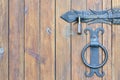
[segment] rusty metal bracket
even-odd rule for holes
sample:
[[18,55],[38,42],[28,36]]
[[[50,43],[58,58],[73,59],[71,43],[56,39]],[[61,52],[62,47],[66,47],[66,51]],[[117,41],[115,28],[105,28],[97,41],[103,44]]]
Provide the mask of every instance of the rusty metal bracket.
[[[102,34],[104,33],[104,29],[101,27],[100,27],[95,30],[93,30],[93,29],[89,27],[90,28],[86,28],[84,31],[87,35],[87,31],[91,32],[90,33],[90,43],[86,44],[81,53],[83,62],[86,66],[90,68],[90,73],[85,72],[85,74],[87,77],[91,77],[95,74],[94,73],[99,77],[103,77],[105,73],[103,72],[100,73],[99,67],[100,69],[103,65],[104,66],[108,59],[108,54],[107,50],[103,45],[99,43],[99,39],[98,35],[101,30]],[[100,48],[104,51],[105,57],[104,61],[100,64],[99,61],[99,48]],[[85,58],[85,53],[88,47],[90,47],[90,63],[89,65]]]
[[74,22],[78,22],[78,33],[82,33],[82,29],[81,22],[90,24],[97,23],[101,23],[112,24],[110,23],[115,24],[120,24],[120,9],[115,8],[113,9],[106,10],[100,11],[96,11],[89,9],[91,10],[84,11],[80,11],[72,10],[67,12],[61,16],[61,18],[70,23]]

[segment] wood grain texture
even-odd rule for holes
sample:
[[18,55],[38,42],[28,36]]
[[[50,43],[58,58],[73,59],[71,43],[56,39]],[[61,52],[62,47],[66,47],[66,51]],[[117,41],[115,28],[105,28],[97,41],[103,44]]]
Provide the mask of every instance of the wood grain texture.
[[[103,80],[112,80],[112,55],[111,51],[112,47],[111,42],[111,32],[112,28],[111,25],[105,24],[103,24],[104,32],[105,30],[103,37],[103,44],[106,48],[108,52],[108,54],[109,54],[107,63],[104,65],[103,70],[105,73],[105,77],[104,75]],[[111,0],[103,0],[103,10],[110,9],[111,9],[111,3],[112,5]],[[104,57],[104,56],[103,55],[103,57]]]
[[39,22],[39,0],[25,0],[25,80],[40,80],[39,72],[40,68],[39,70],[40,66],[39,68],[40,64],[39,66],[40,60],[41,58],[39,54],[41,52],[39,51],[40,45],[39,47],[40,40],[39,35],[40,37],[39,25],[40,27]]
[[[97,10],[104,10],[112,8],[120,8],[120,1],[118,0],[0,0],[0,47],[3,47],[5,51],[3,57],[2,55],[2,59],[0,56],[0,80],[120,80],[120,68],[119,70],[120,62],[120,58],[119,60],[120,52],[120,44],[119,46],[120,39],[119,34],[120,36],[120,25],[111,25],[113,26],[106,24],[95,24],[87,25],[84,23],[82,23],[83,30],[87,27],[93,27],[91,28],[95,29],[98,27],[103,26],[105,32],[103,36],[99,36],[100,43],[104,43],[102,44],[107,48],[109,56],[108,61],[103,68],[102,68],[106,75],[102,78],[97,77],[99,76],[94,75],[93,77],[89,78],[84,75],[84,72],[87,71],[89,72],[89,68],[84,65],[81,59],[81,51],[86,44],[90,42],[89,34],[86,36],[83,32],[81,36],[77,34],[77,24],[73,23],[72,25],[66,22],[62,19],[60,17],[62,14],[72,9],[77,10],[84,10],[88,9]],[[86,57],[88,62],[90,62],[90,54],[89,48],[86,53],[87,53]],[[102,51],[100,51],[100,59],[104,58],[104,55],[101,55]]]
[[119,60],[120,53],[119,55],[120,49],[119,50],[120,47],[119,43],[120,39],[120,36],[119,38],[120,33],[119,30],[120,30],[119,26],[115,25],[114,24],[112,31],[113,31],[112,36],[112,80],[119,80],[120,78],[120,71],[119,67],[120,63],[120,58]]
[[[120,67],[119,69],[120,63],[120,43],[119,45],[120,41],[120,35],[119,37],[120,33],[120,25],[113,25],[112,28],[112,80],[120,80]],[[112,0],[112,8],[120,8],[120,0]]]
[[71,46],[70,41],[70,24],[65,22],[64,20],[60,18],[61,15],[67,11],[70,10],[70,0],[56,0],[56,80],[71,80],[71,75],[70,64],[71,66],[70,61],[70,44]]
[[24,80],[24,0],[10,0],[9,3],[9,80]]
[[55,0],[41,0],[40,9],[40,44],[39,42],[40,46],[40,55],[41,59],[40,68],[40,80],[55,80]]
[[0,80],[8,80],[8,0],[0,0],[0,47],[4,48],[4,54],[2,55],[0,55]]
[[[81,56],[81,52],[83,48],[86,44],[86,35],[84,33],[84,29],[86,28],[86,24],[84,23],[82,23],[82,31],[83,31],[81,35],[79,34],[77,34],[77,24],[74,24],[73,22],[72,29],[72,34],[73,32],[72,39],[72,80],[86,80],[86,78],[84,74],[86,70],[85,71],[85,66],[82,61]],[[77,10],[86,10],[86,0],[72,0],[72,9]]]

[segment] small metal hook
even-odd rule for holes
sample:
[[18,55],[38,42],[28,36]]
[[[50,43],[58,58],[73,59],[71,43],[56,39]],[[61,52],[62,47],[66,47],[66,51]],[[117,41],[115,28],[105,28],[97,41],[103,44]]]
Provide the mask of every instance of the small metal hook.
[[81,34],[82,32],[82,28],[81,19],[79,15],[78,20],[78,34]]

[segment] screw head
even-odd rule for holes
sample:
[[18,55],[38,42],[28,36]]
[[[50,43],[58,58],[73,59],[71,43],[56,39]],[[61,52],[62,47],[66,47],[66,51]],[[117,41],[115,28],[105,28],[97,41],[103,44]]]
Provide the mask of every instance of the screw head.
[[4,48],[0,48],[0,54],[1,56],[4,52]]

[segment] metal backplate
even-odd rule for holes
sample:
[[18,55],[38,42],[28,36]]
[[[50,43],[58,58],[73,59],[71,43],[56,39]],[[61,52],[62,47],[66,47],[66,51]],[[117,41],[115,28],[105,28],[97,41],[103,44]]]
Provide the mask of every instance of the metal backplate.
[[[82,51],[81,53],[82,55],[82,59],[85,65],[90,68],[90,73],[85,72],[85,75],[88,77],[92,77],[94,74],[94,72],[97,76],[102,77],[104,76],[104,72],[100,72],[99,68],[102,68],[100,67],[105,66],[103,65],[107,62],[108,58],[108,53],[106,49],[103,45],[99,43],[99,38],[98,37],[99,31],[101,31],[103,35],[104,31],[105,30],[101,27],[97,28],[96,30],[94,30],[91,28],[87,28],[83,31],[87,34],[87,31],[91,32],[90,33],[90,43],[89,43],[86,45],[85,46]],[[104,51],[105,57],[104,61],[100,64],[99,61],[99,48],[100,48]],[[90,64],[88,64],[85,58],[85,53],[88,47],[90,47]]]

